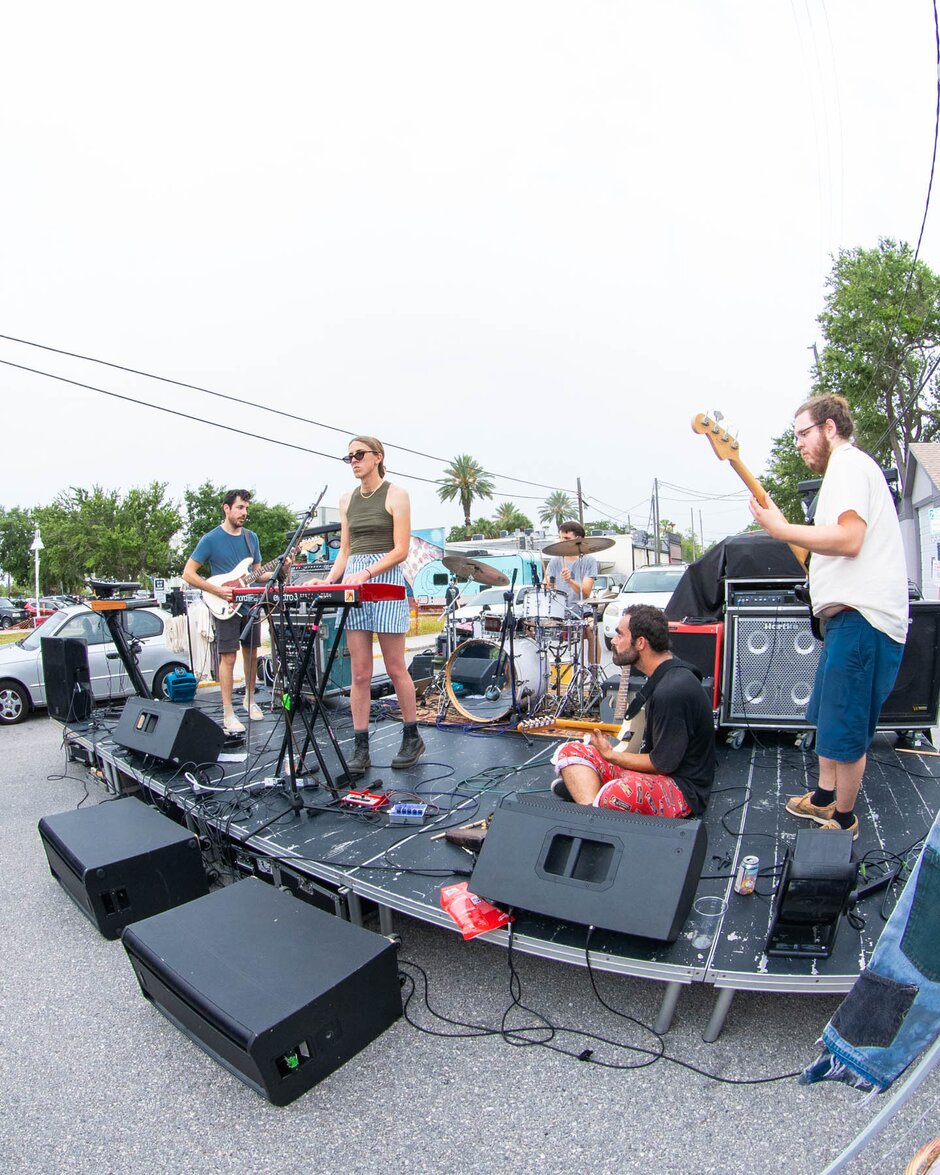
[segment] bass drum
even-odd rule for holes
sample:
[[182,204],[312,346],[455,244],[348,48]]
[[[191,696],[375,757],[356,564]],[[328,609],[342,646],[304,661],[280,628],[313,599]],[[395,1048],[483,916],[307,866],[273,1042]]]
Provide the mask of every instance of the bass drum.
[[[498,642],[481,639],[473,639],[463,643],[454,650],[445,668],[446,691],[452,705],[468,721],[485,723],[502,721],[512,712],[512,690],[510,681],[508,645],[500,662]],[[532,639],[522,638],[514,640],[513,658],[515,669],[517,699],[531,711],[546,693],[548,680],[547,656]]]

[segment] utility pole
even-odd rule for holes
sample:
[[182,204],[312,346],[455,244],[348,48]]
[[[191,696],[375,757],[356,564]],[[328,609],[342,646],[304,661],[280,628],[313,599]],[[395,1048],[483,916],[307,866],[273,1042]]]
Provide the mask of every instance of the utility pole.
[[691,524],[690,531],[692,550],[692,561],[694,562],[696,557],[695,548],[696,544],[694,522],[694,508],[690,508],[690,520]]
[[581,480],[579,476],[576,480],[578,504],[579,521],[583,528],[584,520],[584,514],[583,501],[581,487]]
[[660,522],[659,509],[658,486],[658,478],[654,478],[653,510],[654,520],[654,540],[655,564],[659,565],[661,561],[660,538]]

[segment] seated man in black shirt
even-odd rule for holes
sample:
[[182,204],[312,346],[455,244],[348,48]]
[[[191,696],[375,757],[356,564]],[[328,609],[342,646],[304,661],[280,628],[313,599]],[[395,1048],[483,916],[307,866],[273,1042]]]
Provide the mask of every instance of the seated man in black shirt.
[[552,791],[563,798],[600,807],[670,817],[698,816],[704,811],[715,772],[715,743],[712,712],[698,676],[692,667],[674,658],[670,650],[668,623],[662,610],[648,605],[633,605],[622,614],[613,641],[615,666],[634,666],[648,678],[645,732],[638,752],[617,751],[606,734],[592,730],[589,742],[571,742],[561,746],[554,759],[561,778],[554,782]]

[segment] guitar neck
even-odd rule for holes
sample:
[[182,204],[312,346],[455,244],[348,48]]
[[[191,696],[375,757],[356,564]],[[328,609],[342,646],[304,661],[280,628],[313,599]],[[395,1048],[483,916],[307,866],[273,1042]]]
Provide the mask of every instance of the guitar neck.
[[616,698],[614,704],[613,713],[613,717],[616,723],[622,723],[627,709],[629,698],[629,690],[630,668],[628,666],[621,669],[621,677]]

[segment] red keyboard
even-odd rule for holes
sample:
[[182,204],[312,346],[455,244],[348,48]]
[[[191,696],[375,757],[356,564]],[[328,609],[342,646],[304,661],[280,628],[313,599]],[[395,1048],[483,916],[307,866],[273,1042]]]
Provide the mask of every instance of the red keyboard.
[[[335,608],[357,606],[362,604],[404,599],[406,594],[405,587],[393,584],[367,582],[361,585],[327,584],[305,584],[284,587],[283,592],[273,588],[268,595],[273,603],[282,598],[287,603],[317,604],[325,608]],[[251,586],[235,589],[233,599],[235,604],[252,604],[267,591],[267,587]]]

